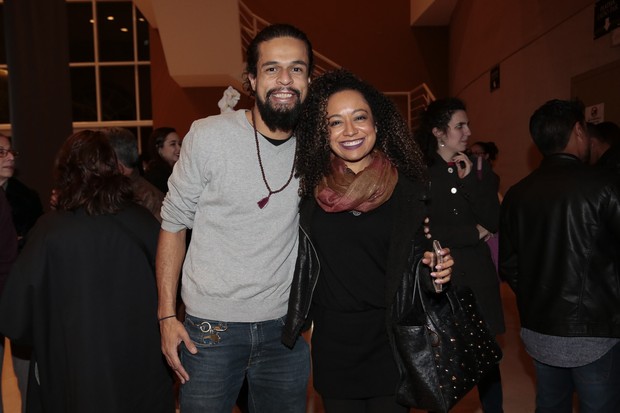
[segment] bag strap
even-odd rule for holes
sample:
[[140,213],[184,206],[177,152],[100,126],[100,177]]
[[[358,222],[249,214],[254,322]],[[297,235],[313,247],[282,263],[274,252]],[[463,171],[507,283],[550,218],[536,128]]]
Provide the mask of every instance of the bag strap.
[[[420,283],[420,274],[419,269],[415,272],[414,288],[412,304],[414,304],[417,297],[420,301],[423,313],[425,314],[427,319],[432,323],[435,328],[437,328],[439,323],[436,319],[436,314],[428,311],[428,297],[422,290]],[[440,293],[434,293],[444,299],[447,299],[453,314],[461,309],[461,304],[456,293],[452,288],[449,288]]]

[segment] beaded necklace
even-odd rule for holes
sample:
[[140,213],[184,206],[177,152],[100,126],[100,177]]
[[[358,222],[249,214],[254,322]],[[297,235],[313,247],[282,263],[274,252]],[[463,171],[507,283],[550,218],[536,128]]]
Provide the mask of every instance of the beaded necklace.
[[257,202],[258,207],[262,209],[266,206],[269,200],[271,195],[276,194],[282,191],[289,185],[292,180],[294,174],[295,164],[294,158],[289,178],[284,185],[280,188],[276,190],[272,190],[267,180],[262,161],[260,151],[259,141],[258,137],[258,133],[254,116],[254,110],[251,111],[252,123],[254,133],[256,148],[257,155],[260,169],[263,181],[268,191],[268,195]]

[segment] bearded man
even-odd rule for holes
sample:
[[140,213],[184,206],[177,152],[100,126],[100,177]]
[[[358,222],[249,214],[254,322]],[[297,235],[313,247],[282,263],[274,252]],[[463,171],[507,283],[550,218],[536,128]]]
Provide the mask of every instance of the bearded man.
[[[293,26],[280,24],[269,26],[256,35],[248,48],[245,86],[255,98],[255,105],[249,110],[239,110],[195,121],[184,140],[180,157],[169,180],[169,191],[161,208],[162,226],[159,239],[156,267],[159,296],[158,314],[162,339],[162,351],[181,382],[180,407],[183,412],[231,412],[243,381],[247,377],[249,410],[253,412],[305,412],[306,390],[309,373],[309,352],[307,343],[301,339],[291,350],[281,343],[281,335],[297,253],[298,239],[298,182],[294,175],[295,138],[292,133],[306,95],[313,64],[312,47],[305,34]],[[181,296],[187,310],[184,323],[178,321],[175,314],[177,290],[181,276]],[[185,240],[187,228],[193,230],[186,256]]]

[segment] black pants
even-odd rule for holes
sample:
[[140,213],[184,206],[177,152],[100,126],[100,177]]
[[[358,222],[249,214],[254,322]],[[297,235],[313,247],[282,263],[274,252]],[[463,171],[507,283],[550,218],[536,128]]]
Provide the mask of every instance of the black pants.
[[323,398],[324,409],[326,413],[405,413],[409,412],[409,408],[396,403],[395,396],[382,396],[380,397],[376,397],[364,399],[331,399]]
[[501,382],[501,378],[499,364],[497,364],[494,369],[490,371],[487,375],[480,380],[477,386],[482,407],[484,413],[503,413],[503,394]]

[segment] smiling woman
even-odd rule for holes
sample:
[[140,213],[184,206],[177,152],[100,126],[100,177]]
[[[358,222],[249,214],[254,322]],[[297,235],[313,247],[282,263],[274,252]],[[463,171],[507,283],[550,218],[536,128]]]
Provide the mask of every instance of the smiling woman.
[[370,107],[361,93],[353,90],[346,90],[333,94],[328,101],[327,110],[328,127],[330,134],[329,138],[330,146],[335,155],[344,160],[347,167],[356,173],[360,172],[368,166],[372,160],[370,154],[376,143],[376,128]]
[[340,70],[324,74],[311,83],[297,129],[296,171],[301,186],[299,254],[289,302],[289,313],[283,337],[284,344],[293,346],[308,317],[313,323],[312,343],[314,387],[322,397],[326,413],[354,411],[377,412],[408,412],[408,408],[397,403],[394,396],[400,373],[389,342],[388,325],[398,287],[411,271],[419,270],[428,284],[424,286],[434,295],[431,280],[441,285],[449,281],[452,262],[447,250],[442,250],[444,264],[435,267],[435,255],[428,252],[422,224],[425,216],[424,194],[426,171],[420,150],[412,138],[406,123],[392,102],[384,95],[349,72]]

